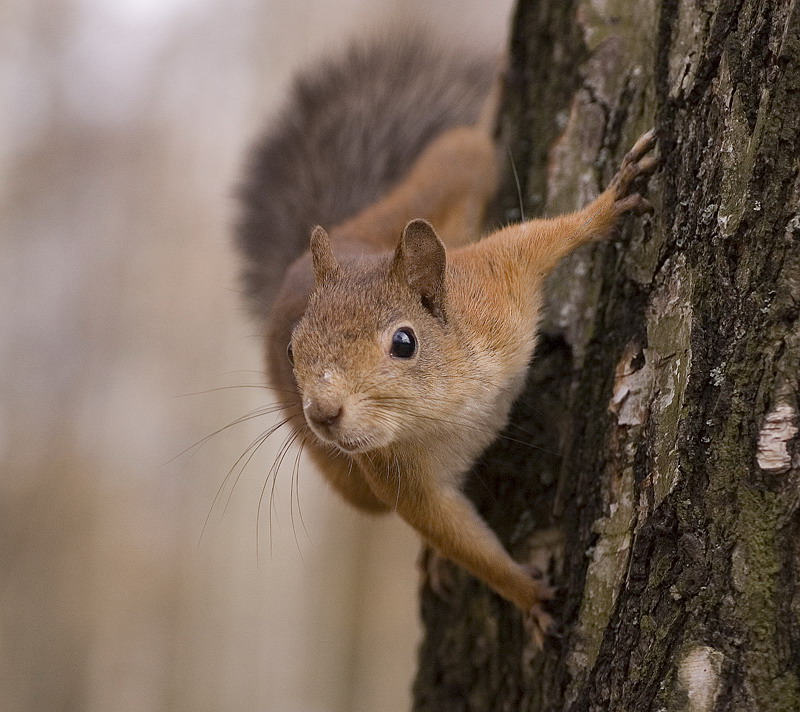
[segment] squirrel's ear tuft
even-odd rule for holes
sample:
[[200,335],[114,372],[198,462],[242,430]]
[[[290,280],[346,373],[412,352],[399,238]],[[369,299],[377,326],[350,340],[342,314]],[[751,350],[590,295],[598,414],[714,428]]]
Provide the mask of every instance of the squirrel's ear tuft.
[[395,252],[392,271],[404,279],[411,288],[420,294],[423,305],[436,317],[442,321],[446,321],[445,304],[445,278],[446,256],[445,247],[430,223],[422,219],[416,219],[409,222],[404,229],[400,242]]
[[316,226],[311,232],[310,246],[312,257],[313,267],[316,283],[320,284],[331,277],[338,271],[339,267],[332,252],[329,237],[326,231],[321,226]]

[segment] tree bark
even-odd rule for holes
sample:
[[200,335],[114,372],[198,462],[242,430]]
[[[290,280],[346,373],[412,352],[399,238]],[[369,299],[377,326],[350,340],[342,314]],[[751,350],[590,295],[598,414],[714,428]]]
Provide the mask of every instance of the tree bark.
[[486,455],[470,478],[469,494],[515,556],[546,568],[560,592],[552,608],[563,630],[538,653],[524,631],[520,614],[464,572],[454,569],[453,593],[446,602],[427,589],[422,594],[423,639],[414,694],[417,711],[510,710],[751,712],[800,710],[800,440],[798,436],[800,349],[800,3],[792,0],[522,0],[514,17],[508,87],[500,136],[511,157],[497,209],[498,222],[563,212],[582,206],[599,193],[636,137],[654,124],[664,165],[647,189],[656,210],[653,219],[630,219],[615,242],[586,249],[567,260],[550,280],[548,313],[527,388],[502,439]]

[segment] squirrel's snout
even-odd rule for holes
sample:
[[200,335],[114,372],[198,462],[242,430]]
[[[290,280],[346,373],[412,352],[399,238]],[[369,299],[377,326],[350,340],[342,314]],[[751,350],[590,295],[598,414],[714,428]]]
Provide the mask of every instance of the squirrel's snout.
[[322,402],[311,399],[305,403],[305,411],[306,417],[316,425],[329,427],[334,425],[342,418],[343,409],[340,403],[336,402]]
[[314,433],[322,442],[334,445],[342,451],[348,453],[365,452],[388,440],[380,437],[382,422],[373,423],[359,406],[358,400],[346,395],[337,396],[330,393],[323,393],[319,397],[305,396],[303,402],[303,408],[306,421]]

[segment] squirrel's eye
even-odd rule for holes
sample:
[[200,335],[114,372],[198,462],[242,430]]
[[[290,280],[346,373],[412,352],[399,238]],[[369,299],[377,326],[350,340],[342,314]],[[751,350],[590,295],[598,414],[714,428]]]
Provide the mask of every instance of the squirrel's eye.
[[390,353],[391,357],[407,359],[410,358],[415,354],[417,346],[416,338],[412,329],[407,327],[396,330],[392,338]]
[[288,359],[291,364],[294,365],[294,361],[292,345],[291,342],[287,345],[286,353]]

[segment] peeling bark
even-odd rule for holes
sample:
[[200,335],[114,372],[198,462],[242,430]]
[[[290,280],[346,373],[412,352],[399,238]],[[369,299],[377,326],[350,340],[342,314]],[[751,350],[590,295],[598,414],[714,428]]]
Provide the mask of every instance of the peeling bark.
[[[546,568],[561,591],[553,609],[564,631],[539,654],[527,641],[518,612],[460,570],[449,602],[423,590],[422,613],[425,629],[414,693],[416,710],[703,711],[800,711],[800,448],[798,407],[800,352],[800,4],[795,0],[532,0],[520,2],[514,21],[509,84],[501,133],[516,169],[525,217],[574,210],[601,192],[630,143],[651,124],[657,127],[664,164],[647,191],[657,210],[652,220],[630,220],[615,243],[593,247],[569,258],[551,281],[542,342],[506,435],[474,470],[469,494],[515,556]],[[517,183],[510,162],[495,217],[503,223],[521,217]]]

